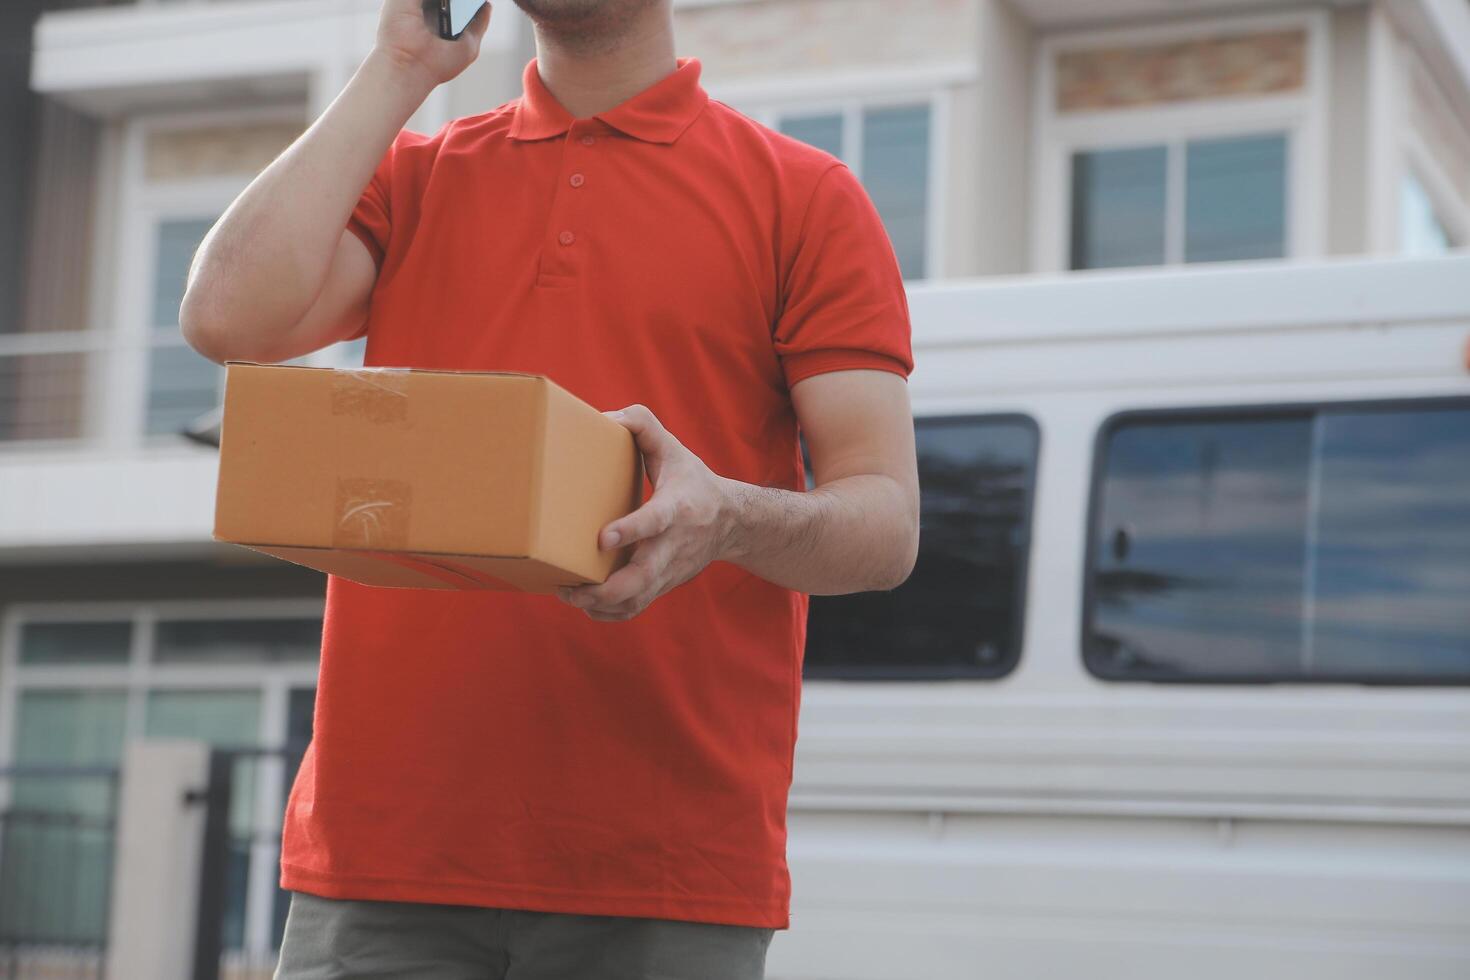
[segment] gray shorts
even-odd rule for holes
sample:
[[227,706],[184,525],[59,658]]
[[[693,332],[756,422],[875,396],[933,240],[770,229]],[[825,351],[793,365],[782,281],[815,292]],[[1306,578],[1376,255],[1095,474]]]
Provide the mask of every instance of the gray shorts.
[[276,980],[344,980],[354,978],[412,978],[416,980],[761,980],[774,929],[659,919],[555,913],[411,903],[332,900],[297,892],[292,894]]

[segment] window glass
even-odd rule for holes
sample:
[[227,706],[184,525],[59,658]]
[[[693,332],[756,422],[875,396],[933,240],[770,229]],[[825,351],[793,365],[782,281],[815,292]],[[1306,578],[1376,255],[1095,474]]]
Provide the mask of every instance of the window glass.
[[927,102],[921,104],[870,108],[863,110],[857,161],[844,157],[845,123],[841,113],[782,116],[778,123],[780,131],[844,160],[861,178],[867,192],[884,223],[905,279],[921,278],[926,274],[930,153],[931,109]]
[[1403,178],[1400,194],[1400,227],[1401,249],[1404,255],[1425,256],[1444,254],[1454,247],[1450,235],[1436,212],[1434,205],[1425,188],[1411,173]]
[[178,317],[190,264],[203,238],[214,223],[214,219],[161,220],[157,230],[155,275],[152,290],[152,310],[153,344],[149,360],[149,383],[144,431],[149,435],[178,433],[189,421],[218,405],[221,373],[219,366],[199,355],[186,345],[178,329]]
[[1287,176],[1287,139],[1281,135],[1194,141],[1186,149],[1186,183],[1185,262],[1281,258],[1286,252]]
[[[1178,261],[1195,262],[1279,258],[1287,253],[1288,141],[1284,133],[1194,141],[1176,147],[1158,146],[1078,152],[1072,158],[1071,269],[1089,269],[1155,265]],[[1171,189],[1170,153],[1181,154],[1184,187]],[[1183,202],[1184,214],[1171,216],[1171,201]],[[1171,227],[1183,228],[1183,242],[1175,241]]]
[[1004,418],[920,419],[916,426],[921,492],[921,549],[911,578],[896,590],[835,597],[812,596],[805,656],[806,674],[813,677],[921,677],[943,675],[999,676],[1012,670],[1020,653],[1022,598],[1029,531],[1029,509],[1038,445],[1037,429],[1028,419]]
[[1470,676],[1470,471],[1470,408],[1381,413],[1344,411],[1320,417],[1320,486],[1315,530],[1313,628],[1307,652],[1308,671],[1335,674],[1441,677]]
[[29,622],[22,625],[20,639],[20,663],[27,665],[124,665],[129,659],[132,628],[129,622],[71,622],[59,623]]
[[925,276],[926,261],[927,215],[931,112],[928,104],[921,105],[868,109],[863,116],[861,173],[864,185],[883,220],[905,279],[915,279]]
[[1242,674],[1289,671],[1299,658],[1304,544],[1311,433],[1310,419],[1304,417],[1211,422],[1126,424],[1114,430],[1106,445],[1107,467],[1096,547],[1095,607],[1088,654],[1101,671],[1182,674],[1214,671]]
[[1167,151],[1164,146],[1081,152],[1073,156],[1071,239],[1071,268],[1078,270],[1163,264],[1166,259]]
[[209,620],[164,620],[157,623],[155,663],[207,663],[211,664],[288,662],[309,662],[317,659],[321,640],[321,619],[213,619]]
[[191,263],[195,254],[215,219],[161,220],[157,226],[156,247],[156,261],[153,286],[153,312],[151,324],[154,328],[166,328],[176,326]]
[[1470,680],[1470,526],[1470,502],[1462,492],[1470,473],[1470,408],[1461,405],[1321,408],[1236,416],[1141,416],[1114,424],[1106,438],[1093,534],[1086,658],[1090,668],[1105,677],[1149,679]]
[[[38,938],[59,945],[100,943],[106,934],[107,902],[113,858],[114,782],[95,776],[15,776],[9,809],[0,815],[0,942],[7,937]],[[113,690],[22,691],[17,702],[15,764],[24,767],[62,767],[117,766],[123,740],[127,699],[125,692]]]
[[220,368],[181,343],[154,347],[150,353],[146,432],[150,435],[166,435],[179,433],[198,417],[219,404]]
[[[67,767],[116,766],[120,761],[126,710],[126,694],[118,690],[23,690],[19,696],[14,756],[17,765]],[[67,813],[102,814],[110,805],[105,786],[91,779],[77,781],[39,777],[16,779],[12,803],[16,807]]]
[[843,157],[843,116],[838,113],[824,113],[826,114],[783,117],[778,125],[780,132],[824,151],[840,159]]

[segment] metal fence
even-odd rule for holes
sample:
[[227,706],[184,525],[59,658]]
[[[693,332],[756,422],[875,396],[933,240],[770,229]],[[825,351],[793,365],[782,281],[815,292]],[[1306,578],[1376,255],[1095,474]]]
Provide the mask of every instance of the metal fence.
[[115,768],[17,767],[0,770],[0,924],[0,980],[91,980],[104,977],[116,825],[118,772]]
[[[212,750],[208,780],[198,799],[206,808],[201,874],[198,891],[199,911],[194,948],[193,980],[269,980],[274,970],[289,897],[273,883],[280,856],[281,826],[279,813],[263,827],[251,816],[242,823],[233,798],[244,768],[253,782],[280,779],[283,787],[291,786],[305,751],[305,742],[275,748],[221,749]],[[258,861],[271,870],[272,880],[269,901],[271,924],[266,942],[252,942],[241,928],[250,891],[250,868]]]

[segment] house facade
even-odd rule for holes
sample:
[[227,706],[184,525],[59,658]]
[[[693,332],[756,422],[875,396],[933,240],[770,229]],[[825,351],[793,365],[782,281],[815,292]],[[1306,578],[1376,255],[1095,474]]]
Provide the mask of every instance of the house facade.
[[[309,737],[323,586],[319,574],[211,542],[215,456],[178,433],[218,403],[223,373],[185,346],[176,321],[187,268],[199,241],[241,190],[330,104],[373,43],[377,0],[27,0],[0,12],[4,59],[0,121],[20,137],[0,148],[0,765],[115,765],[125,740],[146,735],[201,737],[221,745],[279,745]],[[1470,244],[1470,5],[1460,0],[1324,0],[1315,3],[1131,0],[675,0],[680,52],[701,58],[710,94],[766,124],[839,155],[863,181],[884,219],[926,330],[962,329],[931,294],[952,285],[1065,284],[1103,269],[1132,270],[1163,283],[1220,262],[1292,263],[1446,253]],[[423,133],[514,98],[533,45],[525,18],[501,0],[477,64],[431,96],[408,125]],[[240,844],[226,944],[266,954],[278,940],[281,916],[272,842],[254,837]],[[240,827],[277,825],[290,775],[279,760],[264,760],[242,780],[235,801]],[[808,659],[810,685],[901,677],[895,663],[850,657],[835,640]],[[93,807],[85,792],[0,783],[0,810],[31,793]],[[1029,435],[1025,426],[985,434],[1000,454],[1026,455]],[[361,363],[361,341],[302,359],[323,366]],[[1004,636],[976,654],[981,670],[1006,658]]]

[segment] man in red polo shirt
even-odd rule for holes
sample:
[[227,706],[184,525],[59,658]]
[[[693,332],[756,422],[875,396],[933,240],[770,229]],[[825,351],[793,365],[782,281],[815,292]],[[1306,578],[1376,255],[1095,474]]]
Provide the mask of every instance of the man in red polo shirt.
[[[543,373],[630,427],[644,456],[653,491],[641,508],[601,531],[601,547],[633,546],[631,563],[604,582],[559,595],[376,589],[329,578],[314,740],[290,796],[284,830],[281,884],[293,892],[280,977],[759,978],[773,931],[790,926],[785,818],[798,716],[807,595],[893,588],[909,574],[917,547],[917,481],[906,377],[912,366],[906,303],[894,255],[875,210],[850,171],[833,157],[763,128],[705,95],[697,60],[675,58],[669,0],[517,0],[536,22],[538,58],[525,68],[523,97],[425,136],[400,129],[431,90],[472,62],[489,19],[483,10],[460,41],[440,41],[427,26],[420,0],[385,0],[375,48],[328,111],[246,189],[200,246],[180,316],[187,338],[208,357],[278,361],[365,334],[367,364]],[[808,444],[816,487],[806,490],[797,432]]]

